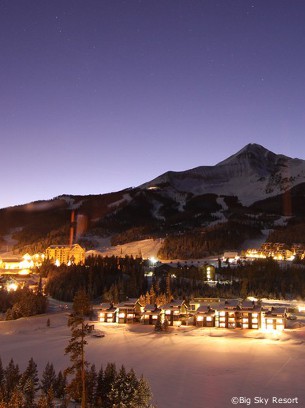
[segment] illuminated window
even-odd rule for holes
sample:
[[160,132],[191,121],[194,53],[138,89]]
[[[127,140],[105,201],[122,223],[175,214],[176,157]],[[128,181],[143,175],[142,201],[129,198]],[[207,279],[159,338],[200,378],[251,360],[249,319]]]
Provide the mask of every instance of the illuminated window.
[[124,318],[125,317],[125,313],[124,312],[120,312],[122,313],[119,313],[118,317],[120,318]]
[[220,327],[224,328],[225,327],[225,323],[220,323],[219,326]]
[[258,323],[258,319],[257,318],[253,318],[252,321],[252,323]]
[[127,318],[133,318],[134,316],[134,314],[129,313],[128,315],[127,313]]
[[197,316],[197,321],[203,321],[203,316]]
[[206,319],[206,321],[212,321],[212,317],[208,316]]
[[108,313],[107,316],[108,317],[112,317],[112,313]]
[[222,311],[218,314],[221,316],[225,316],[225,312],[223,311]]

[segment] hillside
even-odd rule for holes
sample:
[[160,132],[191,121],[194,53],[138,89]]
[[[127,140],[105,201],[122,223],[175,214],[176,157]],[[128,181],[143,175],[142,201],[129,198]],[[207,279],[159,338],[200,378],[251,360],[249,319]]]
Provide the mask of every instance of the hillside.
[[160,249],[163,255],[170,254],[189,253],[194,257],[218,252],[224,249],[239,249],[244,241],[262,237],[261,232],[266,229],[283,231],[277,236],[283,238],[293,235],[289,231],[299,232],[294,236],[297,243],[302,238],[305,222],[305,161],[275,154],[256,144],[250,144],[225,160],[214,166],[204,166],[182,172],[168,172],[138,187],[102,195],[74,196],[65,195],[46,201],[40,201],[21,206],[10,207],[0,210],[0,244],[3,250],[15,242],[15,249],[25,251],[43,251],[49,244],[68,244],[71,213],[75,212],[74,239],[89,249],[99,249],[105,239],[111,240],[111,245],[123,244],[144,239],[166,238],[164,241],[167,246]]

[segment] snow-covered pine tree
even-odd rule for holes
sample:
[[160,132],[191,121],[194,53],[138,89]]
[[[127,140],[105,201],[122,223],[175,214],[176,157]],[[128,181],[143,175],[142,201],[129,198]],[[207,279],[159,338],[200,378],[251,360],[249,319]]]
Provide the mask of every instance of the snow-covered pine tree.
[[102,408],[102,393],[104,378],[104,373],[102,365],[97,376],[97,384],[95,392],[95,407],[98,408]]
[[165,315],[163,324],[162,327],[163,325],[163,330],[166,331],[168,331],[169,327],[169,322],[166,316]]
[[56,380],[56,375],[53,364],[48,362],[42,374],[41,383],[41,388],[45,395],[46,394],[47,394],[49,389],[53,388],[53,392],[55,390]]
[[94,363],[86,373],[86,382],[87,400],[87,404],[88,408],[95,408],[95,399],[97,384],[97,375],[95,366]]
[[39,387],[39,382],[37,365],[34,361],[32,357],[28,363],[28,365],[26,369],[22,375],[20,381],[20,387],[26,400],[26,404],[27,408],[31,408],[34,407],[34,402],[36,391],[38,391]]
[[157,332],[161,332],[163,330],[163,326],[161,322],[161,315],[159,314],[156,321],[154,330]]
[[66,376],[61,372],[63,371],[59,371],[58,376],[57,374],[56,380],[54,385],[54,389],[55,397],[60,399],[64,399],[66,395],[66,385],[67,387]]
[[112,386],[117,376],[116,364],[112,363],[108,363],[105,369],[101,386],[101,388],[98,388],[97,392],[100,396],[101,398],[102,404],[101,406],[106,408],[110,408],[112,407],[111,402],[109,398],[109,394],[112,388]]
[[4,386],[5,391],[4,393],[4,397],[5,401],[10,401],[12,397],[12,395],[16,388],[19,383],[21,375],[20,374],[19,370],[19,366],[15,364],[13,359],[11,359],[7,367],[5,368],[4,373],[4,379],[5,377]]
[[152,393],[149,384],[146,379],[142,376],[141,376],[139,380],[137,382],[137,386],[135,394],[133,399],[132,408],[145,408],[152,407],[150,401],[151,403]]

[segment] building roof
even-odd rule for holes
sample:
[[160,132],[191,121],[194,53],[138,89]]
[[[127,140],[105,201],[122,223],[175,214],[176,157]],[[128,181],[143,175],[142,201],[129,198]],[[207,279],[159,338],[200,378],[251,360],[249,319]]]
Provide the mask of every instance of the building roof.
[[100,305],[99,310],[102,310],[111,312],[116,310],[117,308],[117,306],[110,303],[103,303],[101,304]]
[[199,313],[209,313],[211,310],[209,306],[207,305],[200,305],[196,312]]
[[70,249],[77,247],[82,248],[80,249],[84,249],[78,244],[75,244],[71,245],[51,245],[47,248],[55,249],[57,248],[61,249],[65,249],[68,248],[66,249],[72,248]]
[[167,309],[173,309],[181,307],[185,302],[184,300],[176,300],[161,306],[161,308],[162,310]]

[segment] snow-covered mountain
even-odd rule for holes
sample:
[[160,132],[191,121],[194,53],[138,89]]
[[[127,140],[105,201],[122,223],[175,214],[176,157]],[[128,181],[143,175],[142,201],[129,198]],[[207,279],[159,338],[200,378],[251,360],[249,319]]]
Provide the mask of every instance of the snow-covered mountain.
[[178,172],[169,171],[147,183],[140,186],[140,188],[144,189],[156,187],[165,188],[170,187],[181,193],[190,193],[196,195],[201,195],[211,193],[219,195],[236,196],[242,204],[247,206],[257,201],[280,194],[305,181],[305,160],[295,159],[282,155],[278,155],[257,144],[248,144],[242,149],[230,157],[214,166],[202,166],[189,170]]
[[99,248],[101,239],[111,238],[112,245],[123,244],[133,241],[171,236],[175,237],[190,233],[197,234],[196,245],[211,253],[222,248],[238,247],[243,240],[260,237],[265,230],[275,230],[281,225],[285,227],[284,235],[276,236],[277,242],[288,240],[288,228],[292,242],[304,242],[305,216],[305,160],[295,159],[282,155],[278,155],[257,144],[249,144],[235,154],[214,166],[203,166],[180,172],[168,172],[136,188],[131,188],[109,194],[80,196],[64,195],[48,201],[40,201],[21,206],[0,209],[0,250],[9,246],[11,242],[16,242],[27,251],[38,248],[42,250],[52,243],[68,243],[69,236],[71,213],[75,215],[76,224],[75,235],[87,248]]

